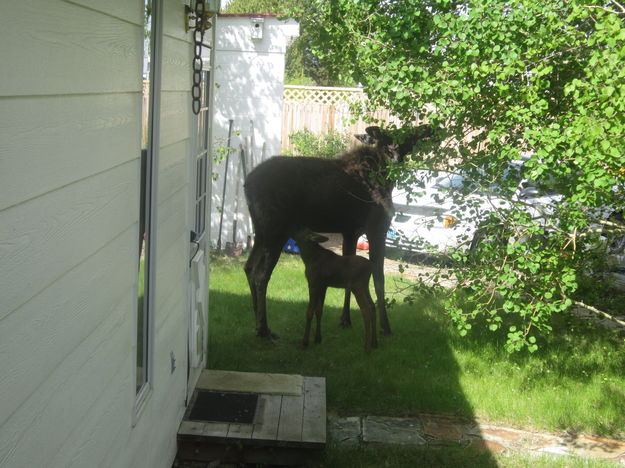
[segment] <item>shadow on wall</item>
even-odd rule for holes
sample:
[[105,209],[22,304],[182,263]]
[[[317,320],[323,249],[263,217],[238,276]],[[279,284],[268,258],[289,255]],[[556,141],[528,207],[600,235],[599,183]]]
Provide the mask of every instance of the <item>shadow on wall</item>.
[[[265,144],[259,150],[255,143],[253,122],[251,122],[248,136],[243,136],[244,132],[238,132],[239,146],[234,148],[232,130],[230,134],[230,145],[225,142],[220,155],[222,159],[221,163],[218,167],[217,179],[213,179],[213,185],[211,219],[211,237],[213,247],[219,251],[225,251],[230,255],[238,255],[249,246],[252,230],[251,221],[244,194],[244,184],[246,176],[249,170],[265,158]],[[231,127],[234,128],[234,120]]]
[[[289,35],[297,35],[298,25],[293,20],[281,21],[274,17],[265,17],[263,39],[251,39],[251,17],[236,17],[220,16],[217,25],[217,39],[214,78],[216,84],[214,90],[213,154],[218,160],[213,167],[214,182],[212,186],[211,237],[213,246],[217,244],[221,227],[222,247],[228,242],[235,243],[245,242],[252,230],[242,189],[244,173],[241,157],[241,147],[245,147],[245,167],[247,172],[263,160],[280,152],[283,86],[284,78],[284,56]],[[228,144],[229,123],[232,119],[233,125]],[[225,150],[229,145],[231,149],[228,158]]]

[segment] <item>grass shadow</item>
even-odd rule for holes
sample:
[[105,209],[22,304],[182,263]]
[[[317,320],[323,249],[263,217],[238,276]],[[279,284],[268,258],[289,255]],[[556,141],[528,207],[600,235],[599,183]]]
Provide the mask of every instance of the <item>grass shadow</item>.
[[[625,338],[625,332],[621,329],[608,328],[587,319],[583,319],[570,313],[552,315],[549,325],[554,329],[550,334],[538,337],[539,350],[534,353],[524,352],[508,354],[504,350],[509,325],[519,325],[512,314],[505,317],[506,326],[493,332],[483,316],[472,323],[472,329],[465,338],[448,331],[454,328],[449,321],[442,327],[447,329],[449,346],[453,349],[460,367],[464,389],[478,414],[488,419],[505,421],[512,425],[553,431],[582,432],[602,437],[625,438]],[[623,294],[594,283],[594,296],[615,313],[623,313]],[[461,306],[468,312],[472,307],[466,303]],[[438,314],[445,316],[446,312],[439,306]]]
[[[209,326],[209,368],[254,372],[292,373],[326,378],[328,413],[332,416],[357,416],[372,415],[402,417],[414,417],[424,413],[441,413],[460,417],[468,424],[475,424],[474,408],[464,393],[459,377],[461,372],[435,301],[426,299],[414,304],[399,304],[392,308],[390,318],[395,329],[391,337],[379,336],[379,347],[369,354],[364,353],[364,333],[359,310],[352,310],[354,328],[344,329],[338,327],[343,295],[341,290],[328,290],[322,321],[323,342],[304,350],[300,347],[304,331],[307,300],[307,286],[299,258],[282,259],[274,273],[268,292],[268,318],[270,326],[281,338],[274,344],[257,338],[254,333],[254,319],[246,280],[239,259],[221,263],[211,276]],[[480,466],[498,466],[491,456],[480,454]]]
[[282,336],[276,345],[270,345],[254,337],[254,321],[241,259],[219,264],[218,273],[211,279],[211,322],[209,359],[211,366],[252,371],[289,372],[327,376],[329,409],[340,415],[373,414],[395,416],[408,416],[424,412],[450,413],[470,418],[476,415],[483,419],[523,428],[553,431],[582,432],[603,437],[624,438],[625,420],[625,349],[623,335],[588,321],[564,314],[553,316],[553,331],[548,337],[539,339],[540,350],[533,354],[526,352],[508,354],[505,350],[506,330],[490,331],[486,324],[476,323],[466,337],[460,337],[445,311],[440,297],[430,294],[419,295],[413,304],[404,303],[391,278],[387,279],[387,295],[397,295],[398,303],[388,312],[395,333],[390,337],[380,337],[380,348],[369,355],[364,355],[362,321],[354,310],[354,329],[344,330],[337,327],[342,303],[342,291],[329,290],[323,321],[324,343],[304,351],[299,349],[304,327],[307,289],[299,257],[286,257],[281,260],[270,285],[268,306],[270,326]]
[[[623,439],[625,435],[625,351],[623,330],[606,327],[567,312],[553,315],[550,319],[551,333],[538,337],[539,350],[533,354],[527,351],[509,354],[503,350],[507,335],[507,326],[495,331],[489,330],[486,318],[482,317],[475,321],[471,330],[465,338],[455,334],[449,337],[449,344],[455,352],[464,375],[465,389],[481,415],[484,407],[487,418],[497,420],[516,419],[525,427],[573,433],[583,432],[598,436]],[[475,381],[482,381],[494,391],[495,395],[484,393],[484,386],[475,385]]]

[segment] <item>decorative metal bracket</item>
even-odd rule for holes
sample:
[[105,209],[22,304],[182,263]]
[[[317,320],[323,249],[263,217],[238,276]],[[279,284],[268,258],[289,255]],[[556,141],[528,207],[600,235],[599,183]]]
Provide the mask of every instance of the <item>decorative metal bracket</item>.
[[190,30],[195,29],[199,26],[203,33],[212,26],[210,20],[219,10],[219,0],[204,0],[204,11],[202,15],[197,15],[197,8],[195,9],[190,6],[185,4],[184,9],[184,22],[185,32],[189,32]]
[[200,16],[197,15],[195,10],[189,6],[185,5],[184,19],[185,25],[185,32],[189,32],[191,30],[195,30],[199,26],[202,32],[203,33],[212,27],[210,20],[216,13],[213,11],[206,11]]

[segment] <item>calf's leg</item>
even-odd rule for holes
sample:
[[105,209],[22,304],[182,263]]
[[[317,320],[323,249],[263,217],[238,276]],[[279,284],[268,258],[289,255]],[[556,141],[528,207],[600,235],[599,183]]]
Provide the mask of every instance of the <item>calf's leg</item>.
[[322,287],[316,287],[309,284],[309,302],[306,314],[306,325],[302,345],[305,349],[308,346],[311,326],[313,316],[316,316],[316,326],[315,343],[320,343],[321,341],[320,321],[326,292],[326,288]]
[[306,322],[303,340],[302,345],[303,348],[307,348],[309,344],[309,339],[312,319],[314,314],[313,302],[309,301],[306,313]]
[[316,319],[316,326],[315,343],[321,343],[322,339],[321,332],[321,321],[326,292],[328,288],[322,287],[319,293],[315,311]]
[[375,305],[370,295],[367,283],[366,287],[362,286],[354,289],[354,295],[360,308],[362,313],[365,338],[365,351],[370,352],[372,348],[376,348],[377,344],[375,312]]

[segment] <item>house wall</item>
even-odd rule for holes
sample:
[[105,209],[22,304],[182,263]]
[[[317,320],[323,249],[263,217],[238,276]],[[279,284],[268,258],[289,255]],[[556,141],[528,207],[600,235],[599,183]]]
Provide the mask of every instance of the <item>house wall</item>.
[[[186,393],[188,243],[190,224],[190,134],[191,36],[182,29],[183,3],[178,0],[165,0],[160,151],[158,163],[157,230],[154,237],[156,262],[153,387],[140,414],[134,416],[137,296],[137,249],[139,212],[140,144],[143,39],[143,0],[24,0],[3,3],[0,23],[0,281],[0,467],[81,467],[90,466],[141,467],[170,467],[176,450],[175,436],[184,408]],[[177,368],[171,373],[170,352],[177,358]]]
[[[229,119],[234,120],[230,146],[236,150],[229,157],[225,197],[223,191],[227,158],[214,165],[213,171],[217,176],[212,188],[211,238],[214,245],[219,239],[219,229],[221,221],[222,248],[229,241],[243,242],[250,231],[250,226],[243,191],[243,174],[240,163],[240,144],[249,147],[247,164],[248,170],[263,160],[280,153],[283,90],[286,47],[291,39],[299,34],[299,24],[293,20],[279,20],[273,15],[257,15],[263,18],[263,39],[252,39],[252,15],[221,15],[217,18],[215,65],[215,109],[213,125],[213,147],[219,157],[219,148],[227,146]],[[237,220],[237,233],[233,238],[233,229],[235,216]],[[222,221],[221,212],[224,206]]]

